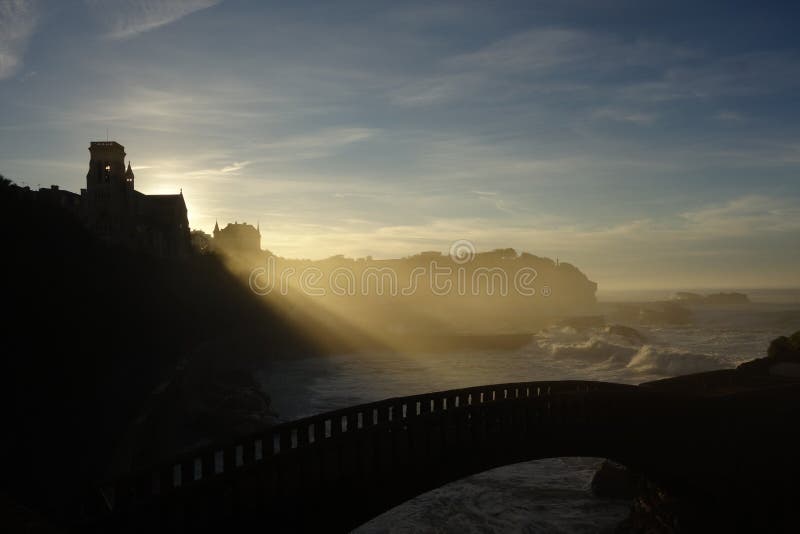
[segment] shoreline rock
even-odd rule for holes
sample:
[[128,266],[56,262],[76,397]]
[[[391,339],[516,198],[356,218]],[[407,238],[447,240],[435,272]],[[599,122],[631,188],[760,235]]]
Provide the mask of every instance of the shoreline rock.
[[635,497],[637,488],[637,477],[629,469],[622,465],[607,459],[600,465],[591,482],[591,490],[594,495],[601,498],[616,499],[631,499]]
[[755,359],[741,364],[737,367],[737,371],[753,374],[773,374],[783,376],[800,376],[800,329],[789,337],[783,336],[777,338],[772,341],[769,346],[766,357]]

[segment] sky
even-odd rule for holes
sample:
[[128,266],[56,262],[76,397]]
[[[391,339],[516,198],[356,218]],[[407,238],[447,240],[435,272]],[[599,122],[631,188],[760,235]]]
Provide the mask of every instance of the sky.
[[748,2],[551,1],[497,2],[272,2],[253,0],[0,0],[0,174],[34,188],[54,184],[75,191],[85,186],[89,141],[110,138],[124,145],[136,175],[136,188],[145,193],[185,193],[191,227],[210,232],[216,221],[260,223],[263,247],[284,257],[324,258],[332,255],[398,257],[425,250],[447,251],[451,241],[467,239],[480,250],[509,247],[574,263],[603,289],[797,287],[800,281],[800,35],[796,31],[797,10],[790,3]]

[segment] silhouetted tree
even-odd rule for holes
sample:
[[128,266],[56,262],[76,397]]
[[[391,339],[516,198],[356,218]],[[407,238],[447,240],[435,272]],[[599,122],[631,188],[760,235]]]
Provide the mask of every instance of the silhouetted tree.
[[205,254],[211,252],[211,242],[212,236],[201,230],[192,230],[190,234],[190,239],[193,249],[200,254]]

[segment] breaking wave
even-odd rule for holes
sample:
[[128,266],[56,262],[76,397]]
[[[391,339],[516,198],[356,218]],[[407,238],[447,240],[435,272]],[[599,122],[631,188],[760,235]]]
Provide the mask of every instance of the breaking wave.
[[645,345],[640,348],[627,365],[628,369],[645,374],[672,376],[707,371],[724,368],[728,366],[723,360],[713,355],[687,352],[669,347],[659,347],[651,345]]
[[597,372],[599,378],[608,378],[612,376],[634,378],[638,376],[642,378],[658,378],[730,367],[730,363],[713,354],[691,351],[656,342],[646,341],[651,337],[629,327],[610,327],[582,330],[565,327],[549,329],[536,337],[534,350],[543,356],[559,362],[574,364],[578,362]]

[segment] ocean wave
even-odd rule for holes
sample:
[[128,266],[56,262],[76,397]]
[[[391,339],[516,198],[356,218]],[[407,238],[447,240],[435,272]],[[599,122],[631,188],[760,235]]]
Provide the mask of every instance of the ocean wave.
[[646,336],[632,329],[606,327],[582,332],[569,328],[549,329],[536,338],[535,342],[540,354],[558,361],[580,361],[602,374],[620,372],[626,375],[648,377],[665,377],[730,367],[728,362],[712,354],[682,349],[663,344],[645,342]]
[[551,356],[558,358],[565,358],[576,359],[598,363],[602,362],[609,363],[614,363],[627,364],[637,351],[635,347],[620,345],[612,343],[598,337],[592,337],[584,342],[566,343],[545,343],[544,346]]
[[713,370],[728,367],[725,361],[713,355],[681,351],[671,347],[644,345],[636,353],[626,367],[630,370],[644,374],[654,374],[672,376]]
[[644,337],[637,332],[637,336],[621,335],[618,330],[613,330],[608,327],[579,331],[569,327],[547,329],[534,340],[540,351],[556,359],[564,359],[579,360],[591,363],[621,366],[625,366],[637,352]]

